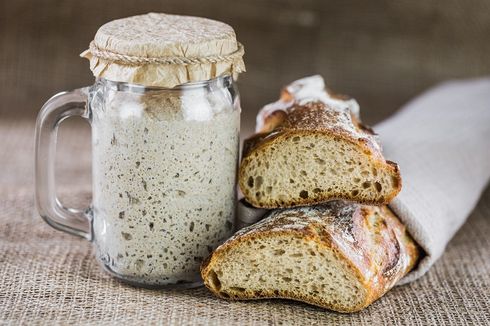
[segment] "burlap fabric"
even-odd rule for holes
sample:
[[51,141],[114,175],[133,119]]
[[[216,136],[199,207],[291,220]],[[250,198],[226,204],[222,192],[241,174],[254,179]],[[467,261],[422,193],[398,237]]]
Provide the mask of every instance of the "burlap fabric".
[[[2,120],[0,124],[0,161],[2,168],[0,181],[0,320],[8,324],[126,324],[130,325],[151,323],[168,324],[207,324],[220,325],[249,324],[263,325],[288,324],[405,325],[489,324],[490,320],[490,201],[490,190],[486,191],[473,214],[449,245],[444,255],[425,276],[411,284],[398,287],[362,312],[350,315],[339,314],[303,304],[278,300],[247,302],[228,302],[214,297],[204,288],[181,291],[157,291],[133,288],[114,280],[102,272],[92,254],[90,243],[51,229],[35,212],[33,202],[33,121],[14,121]],[[61,130],[59,163],[60,197],[69,206],[86,206],[90,196],[90,156],[88,128],[74,125]]]

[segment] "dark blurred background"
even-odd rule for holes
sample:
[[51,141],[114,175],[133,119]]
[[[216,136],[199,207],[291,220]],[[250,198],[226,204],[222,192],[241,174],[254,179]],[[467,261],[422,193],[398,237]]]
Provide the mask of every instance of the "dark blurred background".
[[239,39],[245,46],[247,71],[239,80],[243,112],[243,130],[246,135],[252,130],[256,112],[264,104],[276,99],[280,88],[294,79],[317,73],[322,74],[331,88],[358,98],[366,122],[371,124],[386,117],[409,99],[435,83],[448,79],[490,74],[490,2],[485,0],[463,1],[459,0],[421,1],[406,0],[392,1],[308,0],[304,1],[254,0],[247,1],[215,0],[149,0],[141,1],[119,0],[108,1],[96,0],[71,1],[51,0],[36,1],[20,0],[12,1],[0,0],[0,114],[2,119],[34,118],[44,101],[56,92],[90,84],[94,81],[87,62],[78,56],[88,45],[99,26],[110,20],[151,11],[202,16],[224,21],[234,27]]

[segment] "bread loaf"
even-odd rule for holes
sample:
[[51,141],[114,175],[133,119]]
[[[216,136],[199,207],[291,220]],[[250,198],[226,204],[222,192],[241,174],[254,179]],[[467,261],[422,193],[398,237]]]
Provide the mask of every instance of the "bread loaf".
[[354,312],[366,307],[385,293],[415,265],[418,255],[417,247],[400,222],[386,206],[367,206],[339,201],[334,201],[327,204],[273,211],[268,217],[253,225],[241,230],[213,252],[202,265],[201,272],[205,285],[219,297],[238,300],[243,299],[282,298],[297,300],[341,312]]
[[257,134],[244,142],[244,148],[239,174],[240,187],[247,201],[255,207],[270,208],[289,207],[316,204],[335,199],[349,200],[369,204],[385,204],[391,201],[401,189],[401,179],[398,167],[395,163],[385,160],[374,132],[360,123],[358,103],[343,96],[328,94],[321,76],[313,76],[295,82],[283,90],[280,100],[265,107],[260,113],[257,119]]

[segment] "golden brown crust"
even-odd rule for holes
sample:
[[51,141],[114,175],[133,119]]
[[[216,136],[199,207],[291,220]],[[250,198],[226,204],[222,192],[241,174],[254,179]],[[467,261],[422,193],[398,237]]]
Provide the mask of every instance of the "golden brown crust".
[[[419,255],[419,250],[401,222],[397,218],[386,206],[379,207],[367,206],[339,201],[321,205],[274,211],[267,218],[256,224],[240,231],[216,250],[202,265],[201,272],[206,286],[218,296],[228,299],[237,299],[283,298],[301,301],[340,312],[354,312],[364,308],[380,297],[394,286],[396,282],[409,272],[415,265]],[[292,292],[269,289],[259,292],[246,291],[238,293],[224,293],[213,287],[210,278],[210,274],[216,264],[225,259],[234,259],[226,255],[230,249],[251,239],[257,238],[284,237],[297,237],[305,241],[313,241],[318,244],[321,250],[331,250],[346,264],[359,281],[363,284],[366,294],[362,303],[355,306],[343,306],[330,304],[318,297],[302,296]]]
[[283,109],[274,111],[264,117],[264,123],[260,133],[264,137],[268,134],[275,134],[287,131],[316,131],[325,132],[337,135],[355,142],[362,142],[374,156],[378,156],[382,158],[380,146],[376,139],[376,135],[372,129],[362,124],[359,119],[347,110],[341,110],[335,109],[320,101],[313,101],[300,105],[296,103],[284,110]]

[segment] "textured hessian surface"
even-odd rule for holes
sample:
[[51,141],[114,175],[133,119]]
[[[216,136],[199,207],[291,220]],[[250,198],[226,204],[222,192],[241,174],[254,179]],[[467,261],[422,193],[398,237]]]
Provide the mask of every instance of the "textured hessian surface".
[[247,71],[240,76],[239,85],[244,113],[243,130],[247,133],[251,131],[257,110],[263,105],[276,99],[280,88],[295,79],[314,74],[323,74],[328,86],[339,92],[354,96],[360,103],[364,122],[370,124],[380,120],[411,98],[430,86],[442,80],[490,74],[490,68],[488,35],[490,31],[490,2],[486,0],[380,1],[346,0],[248,0],[244,1],[212,0],[148,0],[142,1],[120,0],[93,0],[75,1],[43,0],[42,5],[36,5],[30,0],[0,1],[0,112],[11,115],[20,111],[33,118],[42,103],[55,92],[88,85],[94,81],[87,60],[78,56],[86,49],[99,27],[110,20],[153,11],[207,17],[220,20],[233,26],[239,40],[245,47],[245,60]]
[[[450,243],[445,253],[426,275],[411,284],[397,287],[362,312],[350,315],[338,314],[303,304],[278,300],[243,302],[230,302],[215,298],[204,288],[181,291],[157,291],[133,288],[112,279],[101,271],[93,256],[90,243],[54,230],[44,223],[34,210],[33,187],[33,121],[15,122],[0,121],[0,154],[2,169],[0,176],[0,321],[27,324],[59,322],[64,324],[104,322],[133,325],[151,322],[169,324],[214,324],[218,325],[251,324],[261,325],[292,324],[405,325],[489,324],[490,320],[490,228],[490,189],[486,191],[469,220]],[[82,206],[88,203],[90,195],[90,156],[88,128],[74,125],[61,130],[59,163],[60,197],[69,206]]]

